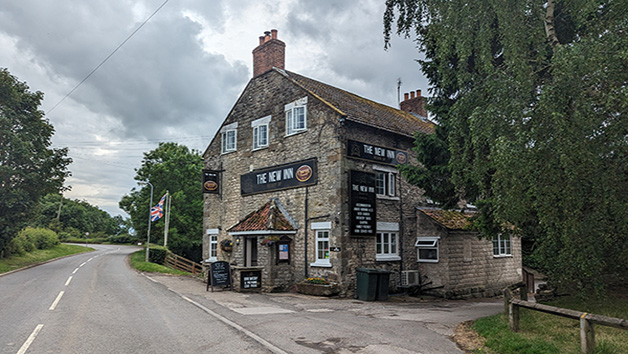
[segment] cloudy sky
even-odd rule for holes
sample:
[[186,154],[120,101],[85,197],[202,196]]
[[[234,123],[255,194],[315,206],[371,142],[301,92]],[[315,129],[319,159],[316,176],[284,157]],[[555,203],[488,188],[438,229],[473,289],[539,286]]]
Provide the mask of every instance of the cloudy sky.
[[119,199],[137,185],[134,169],[139,168],[143,154],[157,147],[158,143],[173,141],[203,152],[252,75],[252,52],[265,30],[278,29],[278,38],[286,43],[286,69],[321,81],[388,105],[397,106],[397,78],[402,80],[401,92],[429,88],[415,61],[419,55],[412,41],[394,37],[390,50],[384,51],[382,19],[385,1],[289,0],[261,1],[239,0],[170,0],[103,65],[63,101],[65,96],[136,30],[166,0],[54,0],[5,0],[0,7],[0,65],[29,85],[32,91],[41,91],[46,95],[41,108],[56,130],[53,140],[54,147],[68,147],[73,163],[69,166],[73,176],[65,183],[72,188],[64,196],[88,201],[113,215],[127,215],[118,208]]

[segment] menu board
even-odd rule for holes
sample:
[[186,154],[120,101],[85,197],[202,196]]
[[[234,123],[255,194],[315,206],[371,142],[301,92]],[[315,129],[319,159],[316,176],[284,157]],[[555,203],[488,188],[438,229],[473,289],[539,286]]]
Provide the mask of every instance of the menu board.
[[376,180],[375,174],[366,172],[351,170],[350,175],[349,187],[350,191],[350,213],[351,217],[350,221],[351,235],[356,236],[376,236],[376,190],[375,186]]
[[241,280],[241,284],[240,289],[242,290],[255,289],[261,289],[261,284],[262,274],[261,270],[253,270],[249,271],[241,271],[240,276]]

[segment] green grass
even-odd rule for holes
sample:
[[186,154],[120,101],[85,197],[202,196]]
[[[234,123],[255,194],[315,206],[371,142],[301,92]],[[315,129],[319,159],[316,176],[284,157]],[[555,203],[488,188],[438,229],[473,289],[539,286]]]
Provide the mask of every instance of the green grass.
[[147,272],[162,273],[180,275],[189,275],[190,273],[173,269],[154,263],[149,262],[145,262],[145,250],[141,250],[131,254],[130,259],[130,263],[132,267],[140,271]]
[[[580,332],[579,321],[560,317],[527,309],[520,309],[520,332],[516,333],[511,332],[508,326],[508,317],[503,314],[493,316],[477,320],[472,327],[486,340],[485,346],[489,349],[489,353],[512,354],[517,353],[525,354],[548,353],[572,354],[580,353]],[[614,292],[604,299],[582,299],[574,297],[565,297],[551,303],[549,305],[602,315],[621,318],[628,318],[628,295],[625,290]],[[628,331],[594,324],[596,349],[596,354],[611,354],[628,353]],[[481,351],[477,353],[485,353]]]
[[6,258],[0,260],[0,274],[3,273],[56,258],[74,254],[92,251],[93,249],[82,246],[62,244],[60,244],[49,249],[37,250],[25,254],[21,256],[13,256]]

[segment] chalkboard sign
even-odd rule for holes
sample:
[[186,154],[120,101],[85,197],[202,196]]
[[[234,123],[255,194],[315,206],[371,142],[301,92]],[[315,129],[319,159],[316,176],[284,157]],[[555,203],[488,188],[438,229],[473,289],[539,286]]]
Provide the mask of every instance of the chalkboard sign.
[[219,261],[211,263],[210,268],[210,273],[208,279],[208,288],[211,284],[212,290],[216,286],[222,286],[226,287],[231,285],[231,275],[230,266],[228,262],[224,261]]
[[242,271],[240,275],[241,279],[241,290],[260,289],[261,287],[262,274],[261,270],[253,270],[251,271]]

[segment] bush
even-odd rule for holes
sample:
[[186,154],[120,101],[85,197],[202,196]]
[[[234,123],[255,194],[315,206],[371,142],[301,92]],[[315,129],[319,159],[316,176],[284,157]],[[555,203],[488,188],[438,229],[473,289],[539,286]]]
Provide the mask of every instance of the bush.
[[[18,235],[9,241],[7,246],[7,250],[8,256],[17,255],[22,255],[27,252],[34,250],[34,245],[28,240],[24,237]],[[27,247],[30,249],[27,251]]]
[[32,244],[38,249],[45,249],[50,248],[60,243],[57,234],[53,231],[49,229],[43,228],[37,228],[27,227],[18,234],[17,238],[24,238],[28,242],[24,244],[26,252],[30,252],[28,243]]
[[108,242],[118,244],[134,244],[138,242],[138,238],[134,236],[132,236],[128,234],[123,234],[116,236],[112,236],[107,239]]
[[151,245],[150,247],[149,254],[149,262],[150,262],[163,265],[165,262],[166,255],[167,253],[167,249],[162,246],[155,246]]

